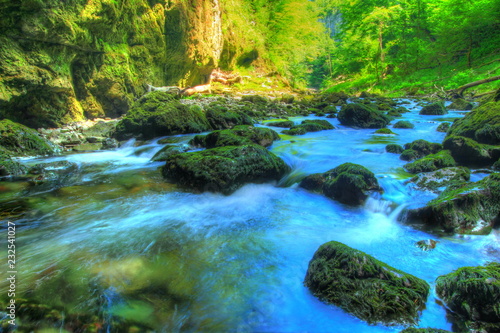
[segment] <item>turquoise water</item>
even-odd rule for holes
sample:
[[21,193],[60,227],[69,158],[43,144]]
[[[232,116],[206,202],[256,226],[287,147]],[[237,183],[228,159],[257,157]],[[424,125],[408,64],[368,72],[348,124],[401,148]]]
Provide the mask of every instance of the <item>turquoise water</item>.
[[[388,143],[404,144],[420,138],[440,143],[446,134],[435,131],[440,122],[463,116],[459,111],[445,116],[420,116],[418,107],[412,102],[411,111],[399,119],[409,120],[416,125],[415,129],[393,129],[397,136],[375,135],[373,130],[357,130],[341,126],[336,119],[329,119],[338,129],[293,137],[285,136],[271,147],[272,151],[283,158],[294,170],[278,184],[248,184],[229,196],[210,193],[194,194],[164,182],[157,169],[164,163],[150,163],[150,158],[162,147],[154,140],[138,148],[132,141],[115,151],[68,155],[44,160],[49,161],[64,159],[77,163],[80,171],[72,185],[41,191],[28,185],[13,202],[27,208],[17,219],[18,290],[20,295],[54,307],[62,307],[69,313],[93,313],[99,317],[107,331],[113,331],[112,321],[129,320],[150,327],[158,332],[193,331],[222,332],[398,332],[403,328],[367,324],[335,307],[319,301],[302,285],[309,261],[318,247],[325,242],[336,240],[363,251],[397,268],[426,280],[433,288],[418,326],[451,329],[444,308],[438,303],[433,289],[435,279],[460,267],[499,259],[498,235],[438,237],[398,222],[397,216],[409,205],[422,205],[436,195],[416,190],[404,182],[411,176],[403,172],[400,156],[384,152]],[[295,185],[284,187],[307,174],[326,171],[345,162],[362,164],[374,172],[385,192],[382,196],[370,198],[364,207],[352,208],[304,190]],[[416,241],[434,239],[440,241],[434,251],[424,252],[415,246]],[[179,142],[187,142],[192,135],[178,136]],[[2,255],[6,258],[4,239],[1,240]],[[6,284],[2,283],[0,293],[6,295]],[[291,118],[297,122],[307,118]],[[33,164],[41,160],[26,160]]]

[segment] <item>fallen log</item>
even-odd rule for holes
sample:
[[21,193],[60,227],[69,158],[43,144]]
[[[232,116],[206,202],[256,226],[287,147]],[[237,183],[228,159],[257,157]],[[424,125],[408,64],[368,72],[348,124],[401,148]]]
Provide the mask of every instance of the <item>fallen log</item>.
[[456,97],[462,97],[464,91],[472,87],[474,87],[480,85],[498,80],[500,80],[500,76],[495,76],[489,78],[472,82],[459,87],[455,89],[449,90],[448,93],[455,94],[458,96]]

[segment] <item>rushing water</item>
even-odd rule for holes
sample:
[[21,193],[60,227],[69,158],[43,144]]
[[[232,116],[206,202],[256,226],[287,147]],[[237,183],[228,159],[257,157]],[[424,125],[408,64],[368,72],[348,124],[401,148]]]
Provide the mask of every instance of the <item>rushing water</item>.
[[[434,142],[441,142],[445,134],[435,131],[440,122],[463,116],[457,111],[445,116],[419,116],[419,106],[412,102],[408,107],[413,111],[400,118],[415,123],[415,129],[392,129],[398,136],[375,135],[373,130],[357,130],[341,126],[336,119],[329,119],[338,129],[294,137],[284,136],[270,148],[294,169],[280,184],[248,184],[230,196],[209,193],[193,194],[163,181],[158,170],[163,163],[150,163],[150,159],[161,147],[155,140],[137,148],[132,141],[116,150],[63,156],[43,160],[44,162],[65,159],[78,164],[79,171],[71,185],[54,189],[11,183],[2,185],[2,199],[10,198],[9,207],[18,207],[25,212],[17,217],[17,295],[55,307],[64,307],[68,313],[93,313],[109,323],[109,318],[143,323],[159,332],[192,331],[229,332],[399,332],[402,328],[367,324],[337,308],[319,301],[302,285],[309,261],[318,247],[325,242],[336,240],[363,251],[397,268],[426,280],[432,289],[419,326],[451,329],[445,310],[439,303],[433,290],[435,278],[462,266],[477,265],[499,259],[500,250],[495,233],[488,236],[453,236],[440,238],[396,221],[398,214],[409,205],[422,205],[435,196],[404,184],[409,176],[402,168],[405,162],[396,155],[385,152],[385,144],[394,143],[403,144],[421,138]],[[293,185],[284,187],[307,174],[326,171],[346,161],[364,165],[375,173],[385,191],[381,197],[370,198],[365,207],[351,208]],[[435,250],[426,252],[415,246],[416,241],[435,238],[439,242]],[[2,259],[7,257],[4,236],[1,243]],[[178,142],[189,141],[190,135],[175,137]],[[0,295],[6,295],[7,283],[2,281]],[[32,164],[39,163],[38,159],[25,161]],[[304,118],[291,118],[297,122]]]

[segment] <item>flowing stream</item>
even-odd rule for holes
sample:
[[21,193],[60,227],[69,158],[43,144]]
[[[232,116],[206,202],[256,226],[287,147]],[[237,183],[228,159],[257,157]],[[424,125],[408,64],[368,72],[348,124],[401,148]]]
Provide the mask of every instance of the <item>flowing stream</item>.
[[[403,171],[399,155],[384,152],[388,143],[404,144],[422,138],[432,142],[442,142],[445,134],[435,131],[440,122],[464,116],[462,112],[451,112],[445,116],[419,116],[416,102],[408,101],[411,112],[396,120],[408,120],[415,124],[415,129],[391,129],[399,135],[375,135],[373,130],[357,130],[341,126],[337,119],[328,119],[337,129],[292,137],[284,136],[270,148],[294,169],[280,184],[248,184],[229,196],[210,193],[194,194],[163,181],[158,170],[164,163],[153,163],[149,160],[162,146],[154,140],[137,148],[132,141],[116,150],[25,160],[30,164],[60,160],[75,162],[79,167],[71,185],[46,189],[21,183],[4,183],[0,196],[12,199],[12,207],[22,207],[26,213],[17,219],[17,292],[19,296],[64,309],[69,313],[92,313],[104,319],[142,323],[158,332],[194,331],[226,332],[398,332],[403,328],[367,324],[336,307],[319,302],[302,284],[310,259],[321,244],[334,239],[365,252],[388,264],[425,280],[431,285],[431,293],[418,326],[451,329],[444,307],[438,302],[434,290],[435,278],[463,266],[477,265],[499,260],[500,250],[496,233],[486,236],[457,236],[439,237],[397,221],[399,213],[408,205],[423,205],[437,195],[421,191],[405,183],[412,176]],[[307,174],[326,171],[346,162],[359,163],[374,172],[385,192],[382,196],[370,198],[364,207],[351,208],[293,185],[284,187]],[[416,241],[434,239],[440,241],[434,250],[425,252],[415,246]],[[3,259],[7,257],[6,237],[2,237],[0,247]],[[177,143],[187,142],[192,135],[172,137]],[[0,294],[7,295],[7,283],[2,280]],[[111,323],[106,331],[114,331]],[[305,118],[290,118],[296,122]]]

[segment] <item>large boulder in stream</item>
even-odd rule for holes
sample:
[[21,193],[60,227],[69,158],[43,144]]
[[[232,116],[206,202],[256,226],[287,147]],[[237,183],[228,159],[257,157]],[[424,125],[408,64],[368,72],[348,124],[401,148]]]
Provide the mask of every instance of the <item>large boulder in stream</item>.
[[450,233],[471,234],[488,234],[500,219],[500,173],[495,173],[477,182],[456,184],[449,187],[436,198],[423,207],[408,210],[406,214],[407,221],[414,222],[423,223],[432,229],[435,229],[440,232]]
[[379,111],[378,111],[373,107],[369,105],[358,103],[353,103],[342,107],[340,111],[337,116],[338,119],[342,125],[355,127],[362,128],[382,128],[388,125],[391,120],[392,119]]
[[352,163],[345,163],[322,174],[313,174],[306,177],[301,181],[300,186],[308,190],[313,191],[320,192],[331,198],[344,204],[355,206],[363,204],[371,191],[382,191],[375,176],[370,170],[360,165]]
[[472,111],[462,118],[456,120],[452,125],[448,132],[448,136],[460,136],[470,138],[480,143],[494,145],[500,145],[500,103],[493,100],[491,100]]
[[435,192],[440,193],[447,187],[451,185],[455,185],[462,184],[470,180],[470,170],[465,167],[447,167],[436,171],[426,172],[420,173],[407,182],[415,184],[418,188]]
[[326,120],[303,120],[300,125],[293,126],[288,130],[281,131],[283,134],[290,135],[302,135],[308,132],[316,132],[324,130],[330,130],[335,128],[331,123]]
[[173,155],[168,158],[166,164],[162,169],[162,174],[167,180],[198,191],[210,191],[230,194],[246,183],[257,183],[269,181],[277,181],[290,171],[290,167],[280,158],[261,146],[252,144],[252,145],[218,147],[202,151],[185,153]]
[[424,106],[419,113],[421,115],[444,115],[449,113],[445,107],[443,102],[436,102],[438,103],[434,103]]
[[444,148],[449,150],[454,158],[459,164],[472,167],[481,167],[490,166],[500,158],[500,147],[493,146],[479,143],[470,138],[458,136],[448,136],[443,143]]
[[58,149],[56,146],[49,141],[38,134],[35,130],[7,119],[5,119],[0,121],[0,147],[2,147],[13,156],[25,156],[48,155],[52,155],[56,153]]
[[463,267],[451,273],[444,275],[438,277],[436,281],[436,291],[438,296],[445,302],[448,309],[459,318],[459,331],[466,332],[472,331],[477,332],[500,332],[500,263],[492,262],[484,266],[472,267]]
[[204,136],[198,135],[190,141],[190,144],[198,147],[211,148],[227,146],[234,145],[232,146],[237,146],[253,144],[257,144],[266,147],[270,147],[275,140],[280,140],[279,134],[273,130],[266,128],[256,127],[245,125],[234,126],[234,129],[218,130]]
[[423,280],[388,265],[363,252],[336,241],[331,241],[320,246],[309,263],[304,283],[314,295],[323,301],[333,304],[371,324],[382,323],[388,325],[403,324],[412,324],[417,323],[419,312],[424,308],[429,291],[429,285]]
[[457,166],[455,161],[448,150],[444,150],[435,154],[431,154],[410,163],[405,164],[404,167],[408,172],[416,174],[423,172],[430,172],[438,170],[443,168]]

